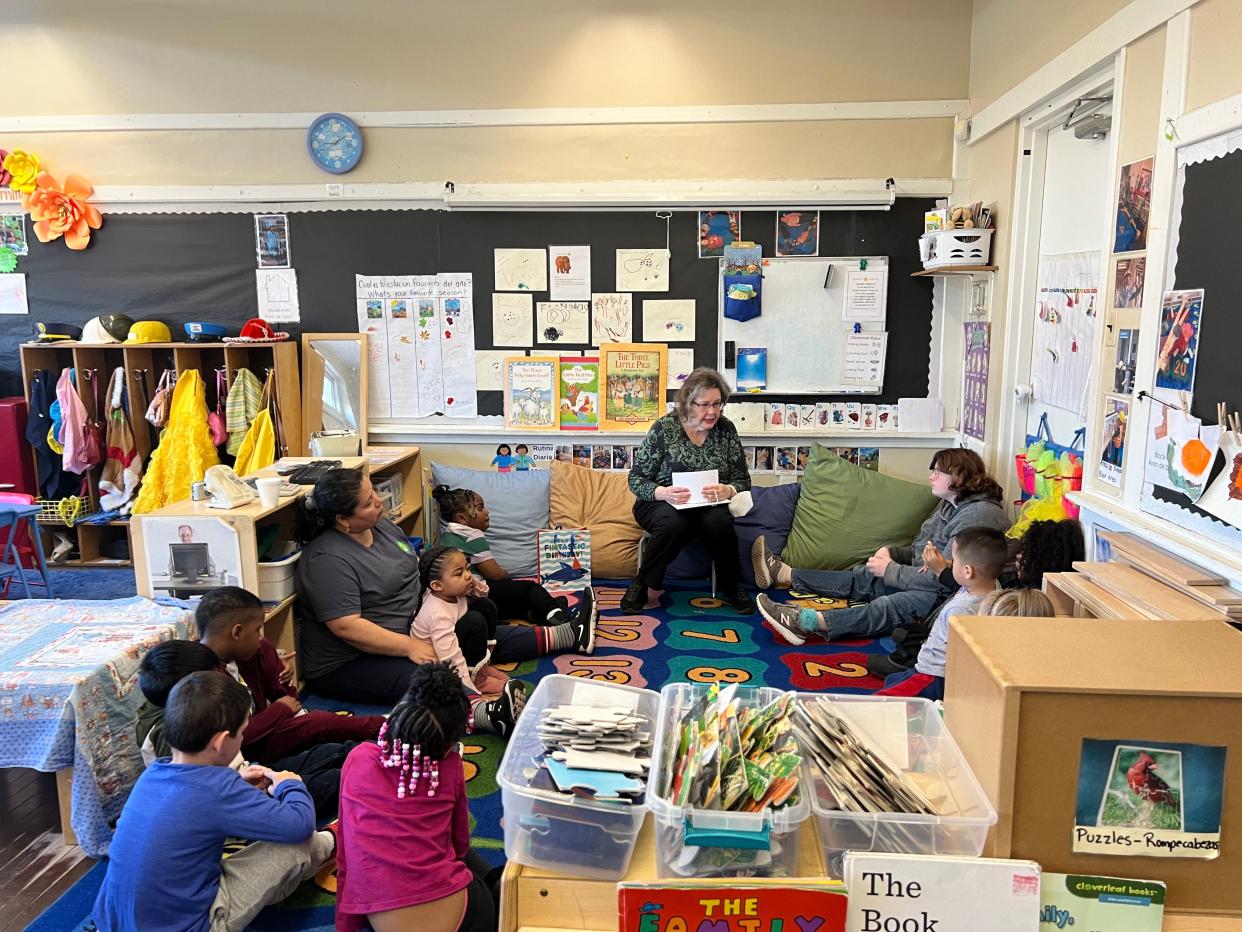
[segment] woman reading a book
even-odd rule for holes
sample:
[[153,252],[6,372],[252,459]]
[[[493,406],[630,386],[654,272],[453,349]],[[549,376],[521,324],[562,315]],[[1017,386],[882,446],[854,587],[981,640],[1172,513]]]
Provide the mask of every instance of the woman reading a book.
[[[688,376],[675,395],[673,411],[655,421],[637,451],[629,475],[629,486],[637,498],[633,511],[636,521],[648,534],[641,567],[620,603],[623,612],[636,613],[648,605],[648,598],[663,588],[665,572],[690,539],[701,540],[710,554],[716,573],[718,594],[742,615],[755,612],[755,603],[741,582],[737,540],[728,502],[740,493],[750,491],[751,481],[737,431],[722,412],[730,391],[719,372],[702,366]],[[674,473],[700,473],[715,470],[715,481],[698,482],[695,489],[673,483]]]

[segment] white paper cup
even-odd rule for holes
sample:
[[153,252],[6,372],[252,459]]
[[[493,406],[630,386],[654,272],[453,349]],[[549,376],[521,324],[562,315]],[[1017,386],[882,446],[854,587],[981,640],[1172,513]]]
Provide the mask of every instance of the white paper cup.
[[265,477],[256,480],[256,485],[261,505],[265,508],[271,508],[277,506],[279,502],[279,490],[283,480],[278,477]]

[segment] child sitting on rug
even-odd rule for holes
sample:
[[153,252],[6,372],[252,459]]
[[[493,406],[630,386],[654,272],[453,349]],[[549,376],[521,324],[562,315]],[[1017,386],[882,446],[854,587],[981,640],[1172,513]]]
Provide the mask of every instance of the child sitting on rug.
[[448,662],[419,665],[410,679],[408,690],[381,731],[378,742],[361,744],[351,752],[342,771],[341,812],[337,858],[337,929],[352,932],[362,929],[491,932],[497,928],[497,902],[488,874],[496,874],[470,847],[466,784],[459,742],[467,733],[472,713],[458,674]]
[[888,677],[878,695],[915,696],[938,700],[943,698],[949,619],[955,615],[972,615],[986,596],[993,591],[1006,563],[1007,547],[1005,537],[1000,531],[985,527],[973,527],[959,532],[952,541],[952,575],[961,588],[942,607],[922,648],[913,669],[895,673]]
[[[430,642],[439,660],[450,662],[471,698],[473,728],[508,737],[519,714],[524,697],[521,686],[488,666],[490,644],[490,662],[501,663],[529,660],[552,653],[568,650],[590,655],[594,650],[595,618],[577,616],[558,625],[538,627],[512,626],[498,627],[496,606],[487,598],[488,584],[470,573],[466,554],[454,548],[438,545],[425,550],[419,561],[422,602],[411,626],[411,636]],[[480,616],[488,636],[460,643],[456,632],[459,621],[472,612]],[[493,692],[499,692],[497,699],[488,699]]]
[[[139,666],[139,686],[148,702],[139,709],[137,737],[146,766],[150,767],[157,759],[171,757],[174,751],[166,736],[165,707],[172,689],[187,676],[195,672],[207,672],[226,677],[220,670],[220,661],[211,649],[198,642],[172,640],[160,643],[147,652]],[[355,741],[320,743],[303,752],[279,758],[261,757],[247,749],[244,756],[240,751],[230,766],[237,771],[245,765],[245,757],[250,757],[277,770],[299,773],[314,799],[317,818],[326,819],[335,816],[338,804],[340,767]]]
[[277,760],[324,743],[374,739],[383,721],[382,715],[356,716],[304,709],[293,682],[293,669],[282,660],[273,644],[262,635],[265,615],[262,601],[247,590],[230,585],[209,590],[200,600],[195,615],[201,643],[214,653],[220,670],[229,674],[249,688],[254,704],[244,743],[244,752],[259,761]]
[[[470,489],[450,489],[446,484],[434,487],[432,494],[445,524],[437,543],[462,550],[469,559],[471,571],[488,583],[488,596],[495,605],[501,619],[523,618],[537,625],[555,625],[569,621],[571,616],[567,613],[568,601],[563,597],[554,597],[541,585],[532,581],[511,579],[506,569],[495,560],[485,535],[490,526],[490,515],[482,497]],[[578,617],[598,614],[592,588],[582,589],[582,602],[573,614]]]
[[[213,670],[189,674],[171,690],[165,712],[165,735],[174,749],[171,760],[157,760],[140,776],[123,809],[108,854],[108,870],[92,910],[99,932],[127,932],[152,929],[243,930],[266,905],[282,900],[331,857],[335,843],[331,831],[316,832],[313,800],[297,774],[250,765],[238,773],[227,766],[239,753],[252,699],[243,685]],[[238,837],[256,841],[222,862],[225,838]]]

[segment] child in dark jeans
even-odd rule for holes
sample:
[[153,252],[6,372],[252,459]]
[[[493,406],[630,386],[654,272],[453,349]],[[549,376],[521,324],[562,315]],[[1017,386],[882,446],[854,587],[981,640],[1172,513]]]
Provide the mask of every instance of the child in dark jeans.
[[[165,734],[174,751],[169,759],[158,759],[140,776],[122,812],[108,854],[108,870],[92,911],[99,932],[128,932],[151,929],[244,930],[263,907],[285,898],[330,858],[336,846],[331,831],[316,832],[313,800],[298,774],[251,765],[237,772],[228,767],[241,748],[251,702],[245,687],[213,670],[192,673],[171,690],[165,712]],[[231,837],[251,839],[254,843],[222,861],[225,839]]]
[[437,541],[441,545],[458,549],[467,554],[472,572],[488,583],[488,598],[494,603],[501,620],[520,618],[537,625],[560,625],[576,617],[598,616],[593,590],[589,587],[582,590],[583,601],[571,616],[568,612],[568,601],[563,597],[554,597],[542,586],[533,581],[511,579],[506,569],[495,560],[485,535],[490,526],[490,515],[482,497],[470,489],[451,489],[445,485],[438,485],[432,492],[445,526]]

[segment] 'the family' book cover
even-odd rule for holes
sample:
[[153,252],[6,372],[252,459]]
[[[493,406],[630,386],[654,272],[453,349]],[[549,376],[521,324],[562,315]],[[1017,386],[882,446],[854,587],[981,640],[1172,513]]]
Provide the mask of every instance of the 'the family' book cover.
[[1108,877],[1044,873],[1042,877],[1040,923],[1041,930],[1070,929],[1097,932],[1161,932],[1166,886],[1161,882],[1132,880]]

